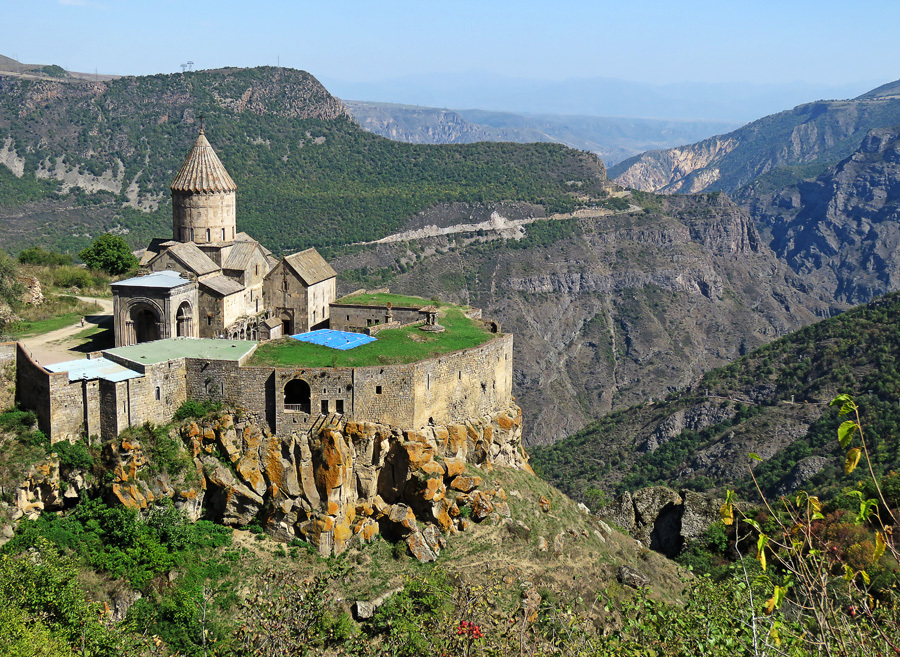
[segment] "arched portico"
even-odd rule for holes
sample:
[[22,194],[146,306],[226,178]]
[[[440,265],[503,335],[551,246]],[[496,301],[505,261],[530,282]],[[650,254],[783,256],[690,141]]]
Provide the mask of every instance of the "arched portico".
[[161,312],[153,304],[145,302],[139,302],[132,305],[129,312],[129,332],[131,339],[129,344],[138,344],[161,339],[162,334],[161,317]]

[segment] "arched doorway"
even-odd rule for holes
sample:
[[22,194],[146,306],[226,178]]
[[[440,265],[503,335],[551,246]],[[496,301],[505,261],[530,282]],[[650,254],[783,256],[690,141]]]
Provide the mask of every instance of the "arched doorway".
[[299,379],[294,379],[286,383],[284,390],[284,403],[286,411],[309,413],[311,412],[311,391],[308,383]]
[[131,308],[130,317],[134,328],[135,340],[136,344],[150,341],[159,340],[161,335],[160,326],[160,318],[155,308],[146,303],[140,303],[135,305]]
[[179,337],[193,337],[193,314],[192,309],[189,303],[185,300],[179,307],[176,314],[176,335]]
[[285,336],[293,335],[293,318],[291,314],[286,311],[281,311],[280,317],[282,324],[283,330],[282,334]]

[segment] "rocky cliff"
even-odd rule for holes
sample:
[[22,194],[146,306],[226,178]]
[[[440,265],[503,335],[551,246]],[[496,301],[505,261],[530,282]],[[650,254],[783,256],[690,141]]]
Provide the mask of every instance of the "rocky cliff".
[[809,174],[805,167],[815,164],[821,168],[847,157],[858,145],[869,130],[893,125],[900,121],[900,97],[871,92],[852,100],[818,101],[801,105],[793,109],[764,117],[732,132],[675,148],[647,152],[619,163],[610,169],[610,175],[618,184],[646,191],[670,193],[693,193],[703,191],[722,191],[733,193],[765,175],[776,180]]
[[[147,428],[126,433],[104,446],[105,467],[112,475],[106,494],[108,501],[143,510],[158,498],[171,497],[190,519],[208,518],[237,528],[257,522],[272,536],[286,542],[298,537],[314,546],[323,556],[342,553],[352,542],[369,542],[381,533],[393,540],[405,540],[412,554],[423,562],[436,559],[445,543],[445,537],[471,528],[473,522],[510,515],[503,488],[486,488],[477,472],[499,467],[531,471],[521,444],[521,412],[516,406],[487,417],[473,418],[463,424],[406,430],[379,424],[347,422],[331,416],[310,433],[275,436],[252,421],[230,413],[180,426],[167,438]],[[52,457],[36,466],[17,490],[9,519],[34,518],[44,511],[62,510],[78,501],[79,493],[89,488],[82,472],[60,472],[59,459]],[[170,448],[170,454],[188,452],[171,463],[160,462],[159,442],[175,438],[181,447]]]
[[[361,274],[367,274],[366,283],[389,284],[393,290],[478,305],[515,335],[515,392],[526,416],[526,444],[548,443],[571,434],[605,412],[666,395],[696,381],[708,369],[727,362],[779,336],[832,312],[831,305],[800,291],[797,278],[762,241],[749,215],[721,194],[689,197],[620,197],[627,210],[616,212],[599,209],[551,219],[528,206],[445,206],[413,219],[403,241],[372,245],[332,261],[345,285],[358,287]],[[508,221],[480,224],[491,212],[506,217]],[[371,272],[383,272],[385,278],[371,279]],[[461,232],[449,232],[455,222]]]
[[900,229],[897,218],[900,207],[900,127],[872,130],[854,153],[816,178],[786,187],[775,193],[754,198],[750,209],[760,223],[771,230],[773,249],[804,281],[812,293],[848,304],[862,303],[874,297],[900,288]]

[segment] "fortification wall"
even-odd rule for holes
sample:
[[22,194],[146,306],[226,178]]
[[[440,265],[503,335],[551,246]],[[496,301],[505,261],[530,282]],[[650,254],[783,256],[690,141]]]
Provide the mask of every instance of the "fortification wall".
[[23,345],[17,342],[16,355],[16,403],[23,408],[31,410],[38,416],[38,428],[46,434],[51,436],[50,385],[50,380],[51,374],[33,360]]
[[412,390],[415,406],[411,427],[459,422],[468,417],[476,417],[492,413],[499,409],[508,407],[512,402],[512,334],[499,336],[484,345],[416,363],[413,372]]
[[335,413],[354,421],[378,423],[407,428],[420,427],[436,423],[452,423],[491,413],[512,403],[512,335],[500,335],[484,345],[409,364],[350,368],[293,368],[245,367],[231,361],[186,359],[186,398],[198,400],[220,400],[243,409],[269,426],[278,435],[298,431],[307,431],[323,416]]

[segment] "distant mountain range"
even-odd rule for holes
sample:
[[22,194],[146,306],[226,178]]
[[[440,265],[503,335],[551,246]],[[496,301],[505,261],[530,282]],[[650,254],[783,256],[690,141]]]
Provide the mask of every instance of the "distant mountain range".
[[342,98],[363,99],[375,102],[416,104],[431,107],[475,107],[490,111],[616,117],[636,117],[669,120],[705,120],[743,123],[816,98],[851,98],[872,87],[876,82],[839,85],[820,85],[801,83],[766,84],[740,83],[684,83],[654,84],[599,77],[570,79],[558,81],[507,77],[474,71],[455,74],[430,74],[356,83],[327,77],[322,80],[333,93]]
[[394,140],[412,143],[470,143],[479,141],[540,142],[554,142],[598,154],[608,166],[646,150],[664,148],[694,141],[738,127],[736,123],[717,121],[658,120],[652,119],[543,114],[521,114],[474,109],[456,110],[351,100],[343,100],[344,104],[358,123],[366,130]]
[[610,171],[610,177],[625,186],[647,191],[667,193],[689,193],[719,191],[742,195],[769,191],[798,180],[817,175],[829,166],[848,156],[858,147],[869,130],[900,124],[900,82],[892,82],[850,100],[817,101],[764,117],[733,131],[684,146],[648,152],[618,163]]

